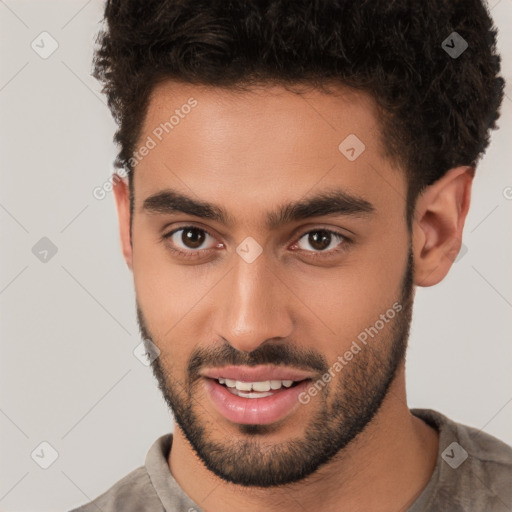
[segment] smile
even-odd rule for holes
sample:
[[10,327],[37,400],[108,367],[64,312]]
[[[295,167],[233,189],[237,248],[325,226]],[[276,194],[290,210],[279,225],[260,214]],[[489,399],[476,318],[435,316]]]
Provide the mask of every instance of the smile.
[[224,386],[234,395],[246,398],[256,399],[271,396],[276,392],[284,388],[286,389],[298,384],[298,381],[288,380],[268,380],[264,381],[246,382],[222,377],[217,380],[219,384]]

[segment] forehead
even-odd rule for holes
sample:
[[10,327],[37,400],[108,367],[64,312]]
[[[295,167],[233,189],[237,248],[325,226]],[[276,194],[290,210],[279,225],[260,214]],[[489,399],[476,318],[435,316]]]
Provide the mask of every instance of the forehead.
[[[332,137],[326,137],[329,130],[335,141],[341,136],[354,132],[369,143],[379,142],[380,131],[376,103],[368,94],[345,87],[331,85],[328,93],[314,87],[274,85],[257,85],[246,89],[224,88],[167,81],[155,87],[151,95],[144,124],[144,132],[150,133],[162,123],[171,121],[173,138],[179,139],[180,133],[189,138],[190,133],[183,134],[185,124],[193,128],[196,138],[206,143],[221,142],[224,146],[253,138],[257,142],[270,138],[275,142],[272,147],[282,143],[282,151],[290,150],[291,138],[302,139],[307,138],[316,143],[320,143],[320,136],[328,146]],[[294,147],[292,152],[300,156],[302,148]],[[194,106],[189,109],[187,105],[193,102]]]
[[232,205],[235,212],[249,209],[253,212],[267,204],[282,204],[284,199],[297,200],[312,192],[320,192],[341,187],[349,193],[371,200],[379,197],[383,200],[404,191],[404,175],[385,155],[376,105],[372,98],[363,93],[339,87],[329,94],[317,89],[303,89],[301,95],[280,85],[254,87],[249,91],[180,83],[169,81],[157,86],[151,96],[138,147],[151,146],[135,167],[135,181],[136,199],[139,204],[148,196],[169,187],[208,201]]

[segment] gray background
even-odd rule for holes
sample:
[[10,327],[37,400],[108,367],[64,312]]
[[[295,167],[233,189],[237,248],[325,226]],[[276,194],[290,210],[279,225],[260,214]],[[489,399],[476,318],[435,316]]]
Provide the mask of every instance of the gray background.
[[[132,353],[140,341],[135,314],[132,278],[121,256],[113,195],[97,201],[91,192],[109,178],[116,150],[111,140],[115,127],[96,82],[90,75],[93,43],[103,11],[103,1],[28,1],[0,0],[1,45],[0,80],[1,123],[0,250],[0,320],[1,324],[0,409],[1,452],[0,507],[2,511],[65,511],[99,495],[124,475],[141,464],[151,443],[172,428],[172,419],[149,371]],[[482,429],[512,444],[512,383],[510,334],[512,325],[511,257],[512,187],[510,142],[512,138],[512,89],[508,83],[500,123],[501,129],[492,136],[492,144],[478,170],[464,240],[467,250],[440,286],[418,290],[408,358],[409,406],[435,408],[454,419]],[[503,57],[503,76],[512,79],[512,0],[492,0],[489,7],[500,30],[499,44]],[[44,30],[59,43],[58,49],[44,60],[30,46]],[[57,247],[57,253],[42,263],[31,249],[45,236]],[[30,456],[41,462],[51,454],[48,448],[38,446],[45,440],[58,452],[58,459],[45,471]],[[52,47],[46,38],[44,51]]]

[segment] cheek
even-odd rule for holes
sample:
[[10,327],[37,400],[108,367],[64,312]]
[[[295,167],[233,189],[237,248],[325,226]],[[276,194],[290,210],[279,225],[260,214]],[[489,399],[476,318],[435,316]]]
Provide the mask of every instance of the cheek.
[[[301,298],[313,314],[309,313],[300,316],[308,322],[308,336],[312,336],[318,342],[317,349],[325,353],[327,357],[332,359],[345,352],[359,334],[379,321],[380,326],[380,315],[385,315],[391,308],[394,317],[393,304],[401,300],[402,281],[407,265],[407,246],[402,242],[403,248],[387,254],[374,250],[364,250],[347,259],[343,267],[318,270],[310,270],[306,273],[299,273],[294,277],[295,285],[294,290],[297,296]],[[382,334],[387,333],[394,321],[385,322]]]
[[190,280],[189,274],[193,266],[185,267],[177,265],[172,261],[169,251],[157,232],[150,225],[134,223],[133,232],[133,269],[134,283],[138,301],[153,315],[161,311],[174,318],[174,310],[177,315],[187,301],[187,296],[193,294],[194,288],[194,282]]
[[182,321],[193,306],[194,292],[194,283],[187,280],[186,275],[178,266],[172,265],[163,247],[146,236],[134,237],[133,258],[133,273],[135,290],[138,303],[143,312],[149,330],[155,342],[163,352],[172,344],[173,350],[179,350],[186,338],[183,328],[187,326],[187,322]]
[[168,310],[177,302],[172,300],[172,296],[176,294],[176,290],[171,288],[170,284],[173,280],[172,270],[173,268],[166,260],[164,250],[152,241],[144,240],[144,237],[138,237],[134,243],[133,254],[133,268],[134,282],[137,299],[149,317],[153,317],[161,311]]

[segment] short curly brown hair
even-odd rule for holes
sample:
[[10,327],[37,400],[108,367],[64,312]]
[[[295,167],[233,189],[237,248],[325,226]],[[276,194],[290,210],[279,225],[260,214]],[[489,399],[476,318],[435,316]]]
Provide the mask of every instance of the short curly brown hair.
[[[150,95],[156,84],[166,79],[229,88],[249,87],[254,83],[305,84],[321,88],[325,83],[333,82],[370,93],[382,111],[380,122],[382,139],[389,153],[408,175],[408,218],[419,192],[456,165],[475,165],[489,144],[489,130],[495,128],[503,95],[504,81],[500,76],[500,58],[496,50],[496,29],[482,0],[107,0],[105,12],[105,26],[98,36],[93,75],[103,83],[109,106],[118,125],[114,140],[121,147],[115,165],[127,169],[132,194],[133,170],[129,163],[137,143],[146,113]],[[468,48],[455,59],[441,45],[446,40],[453,46],[453,31],[467,42]]]

